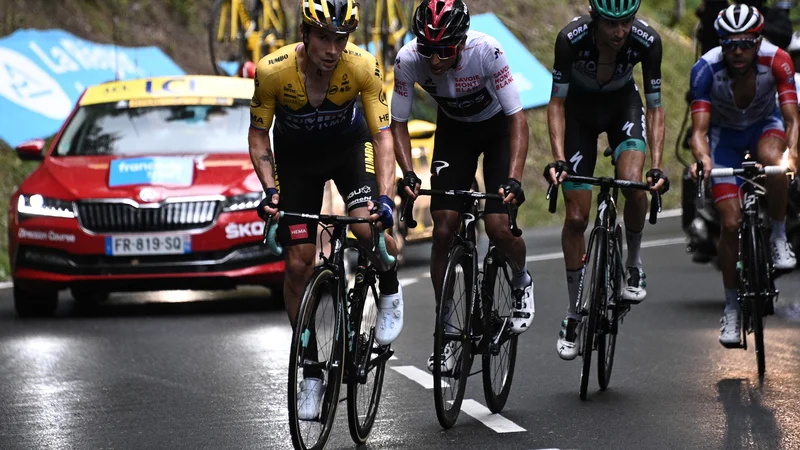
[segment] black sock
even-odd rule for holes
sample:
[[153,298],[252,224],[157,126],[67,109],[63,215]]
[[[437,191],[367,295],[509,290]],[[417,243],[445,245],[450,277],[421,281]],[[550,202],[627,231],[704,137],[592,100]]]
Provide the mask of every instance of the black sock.
[[384,295],[395,294],[399,291],[399,284],[397,276],[397,271],[395,267],[389,270],[384,272],[378,270],[379,286],[380,293]]

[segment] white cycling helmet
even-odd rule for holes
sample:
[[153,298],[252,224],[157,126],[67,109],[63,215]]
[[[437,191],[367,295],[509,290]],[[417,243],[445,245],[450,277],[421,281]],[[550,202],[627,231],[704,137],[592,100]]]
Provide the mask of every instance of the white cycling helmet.
[[725,38],[730,35],[750,33],[755,34],[760,34],[763,28],[764,22],[764,18],[757,8],[743,4],[732,5],[721,11],[715,21],[714,26],[720,38]]

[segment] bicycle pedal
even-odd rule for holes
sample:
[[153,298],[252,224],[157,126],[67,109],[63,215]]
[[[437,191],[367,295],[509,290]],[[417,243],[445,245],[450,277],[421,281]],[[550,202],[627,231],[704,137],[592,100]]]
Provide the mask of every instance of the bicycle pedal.
[[738,343],[732,343],[728,344],[724,343],[720,343],[726,348],[731,349],[743,349],[746,347],[740,342]]

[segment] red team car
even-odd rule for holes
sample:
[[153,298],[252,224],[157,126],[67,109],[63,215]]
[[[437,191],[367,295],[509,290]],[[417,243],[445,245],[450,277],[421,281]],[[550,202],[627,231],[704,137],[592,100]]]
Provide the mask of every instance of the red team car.
[[88,88],[45,153],[43,140],[32,140],[16,147],[20,158],[43,161],[12,195],[9,211],[9,253],[12,269],[15,309],[20,316],[52,315],[58,304],[58,290],[69,288],[77,303],[92,303],[104,300],[113,291],[145,291],[167,289],[228,289],[247,284],[281,287],[284,269],[282,258],[271,256],[262,241],[263,223],[254,211],[263,194],[248,155],[249,104],[253,91],[253,80],[227,77],[189,76],[112,82]]

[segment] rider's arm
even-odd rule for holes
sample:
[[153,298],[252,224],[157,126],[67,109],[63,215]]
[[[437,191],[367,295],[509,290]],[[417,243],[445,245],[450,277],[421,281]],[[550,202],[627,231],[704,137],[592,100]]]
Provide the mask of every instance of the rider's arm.
[[797,156],[798,146],[798,132],[800,124],[798,121],[798,99],[794,76],[795,69],[790,56],[784,51],[779,49],[776,53],[773,59],[772,68],[773,75],[776,81],[776,85],[779,96],[779,102],[786,128],[787,145],[791,156],[790,160],[795,161]]
[[488,84],[495,92],[503,110],[509,121],[511,138],[509,177],[521,181],[527,155],[529,132],[527,120],[523,110],[518,90],[514,82],[508,62],[500,43],[488,35],[483,57],[483,65],[485,73],[491,75]]
[[570,83],[573,60],[573,55],[568,37],[562,32],[557,36],[555,47],[555,58],[553,72],[553,83],[550,102],[547,110],[549,132],[553,159],[557,161],[565,159],[564,143],[565,139],[565,101]]
[[[376,163],[376,173],[379,195],[386,195],[391,197],[393,193],[395,174],[395,156],[391,134],[388,130],[389,126],[389,114],[386,95],[383,91],[383,77],[377,65],[372,58],[369,62],[369,70],[362,73],[361,98],[368,126],[373,137],[374,149],[374,155]],[[374,71],[371,69],[374,63]]]
[[711,66],[704,59],[700,59],[694,66],[691,73],[691,88],[693,99],[691,106],[692,128],[693,131],[691,141],[692,152],[696,160],[703,161],[706,170],[711,169],[710,147],[707,139],[710,121],[711,111],[711,100],[710,96],[713,83],[713,75]]
[[661,101],[661,79],[662,45],[660,37],[656,37],[648,50],[648,56],[642,62],[642,70],[647,110],[646,115],[646,133],[651,153],[651,168],[661,168],[665,133],[665,115]]
[[270,143],[268,131],[272,124],[275,108],[275,96],[272,85],[277,83],[269,78],[269,70],[261,64],[268,64],[265,57],[257,66],[254,81],[255,88],[250,107],[251,123],[248,134],[248,138],[250,157],[257,175],[265,191],[269,188],[275,188],[275,165],[274,158]]
[[406,44],[398,54],[394,69],[394,90],[391,103],[391,129],[397,161],[404,174],[413,170],[411,152],[411,141],[407,124],[411,111],[414,92],[414,56],[410,48],[410,44]]

